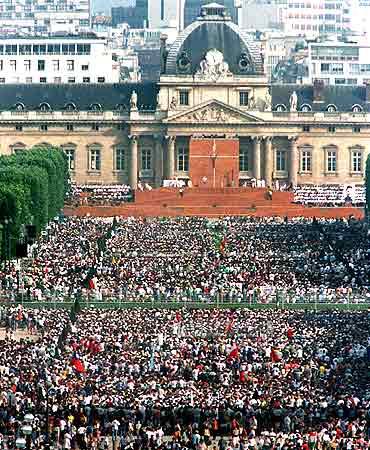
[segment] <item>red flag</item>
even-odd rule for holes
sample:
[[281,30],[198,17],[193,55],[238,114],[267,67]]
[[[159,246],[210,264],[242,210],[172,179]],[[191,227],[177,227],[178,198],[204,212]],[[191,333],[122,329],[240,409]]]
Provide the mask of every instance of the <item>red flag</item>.
[[231,320],[227,325],[225,330],[226,334],[230,332],[234,324],[234,320]]
[[95,289],[95,283],[94,278],[90,279],[88,281],[88,288],[91,290]]
[[177,310],[176,315],[176,322],[180,322],[182,318],[181,319],[181,315]]
[[226,242],[226,237],[224,237],[220,243],[220,247],[219,250],[221,254],[224,254],[226,247],[227,240]]
[[84,373],[85,372],[85,368],[83,363],[80,359],[74,358],[73,358],[71,362],[72,365],[76,371],[80,373]]
[[235,359],[239,357],[239,348],[236,346],[229,354],[227,360],[230,361],[233,359]]
[[272,349],[271,354],[271,358],[273,362],[277,362],[281,361],[282,357],[282,353],[277,349]]
[[290,327],[287,331],[287,336],[290,341],[294,336],[294,330],[291,328]]

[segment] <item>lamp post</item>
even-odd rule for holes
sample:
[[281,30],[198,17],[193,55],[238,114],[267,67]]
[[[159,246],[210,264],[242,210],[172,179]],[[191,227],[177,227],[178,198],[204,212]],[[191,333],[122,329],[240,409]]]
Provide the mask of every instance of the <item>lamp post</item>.
[[216,163],[217,157],[216,146],[216,142],[214,138],[213,143],[212,152],[210,156],[212,162],[213,170],[213,188],[217,187],[216,186]]

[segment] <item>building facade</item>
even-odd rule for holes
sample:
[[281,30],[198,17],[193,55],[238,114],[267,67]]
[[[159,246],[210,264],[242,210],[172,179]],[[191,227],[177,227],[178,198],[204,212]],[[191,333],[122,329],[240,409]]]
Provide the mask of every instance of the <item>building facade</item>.
[[34,34],[39,33],[44,34],[62,31],[73,33],[89,30],[91,26],[91,9],[90,0],[2,0],[0,3],[0,31],[3,33],[19,33]]
[[139,179],[158,187],[166,180],[176,177],[198,183],[199,177],[209,176],[209,166],[217,172],[217,186],[232,186],[252,178],[263,179],[269,184],[276,180],[297,184],[307,183],[350,184],[363,183],[365,161],[370,149],[370,86],[326,86],[321,82],[312,86],[292,85],[270,86],[264,72],[259,46],[227,17],[224,9],[212,6],[204,8],[202,18],[183,31],[169,50],[162,52],[160,83],[83,85],[18,85],[0,86],[0,153],[5,154],[21,151],[35,145],[50,144],[60,146],[67,155],[72,176],[79,183],[128,183],[135,189]]
[[302,81],[308,84],[311,84],[318,80],[323,82],[328,85],[361,85],[370,83],[370,46],[353,43],[333,42],[325,43],[312,43],[308,45],[308,54],[307,63],[309,76]]
[[97,38],[93,35],[88,36],[78,35],[69,36],[12,38],[0,38],[0,83],[5,84],[28,83],[114,83],[119,81],[119,65],[112,60],[112,51],[108,49],[106,40]]

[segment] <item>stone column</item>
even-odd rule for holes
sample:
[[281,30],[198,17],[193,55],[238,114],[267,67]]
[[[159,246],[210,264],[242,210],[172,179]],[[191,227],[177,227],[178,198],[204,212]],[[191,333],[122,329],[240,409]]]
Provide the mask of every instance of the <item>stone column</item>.
[[132,189],[136,190],[137,189],[138,179],[138,136],[136,135],[129,135],[130,145],[130,162],[129,179],[129,183]]
[[273,137],[269,136],[265,138],[265,142],[264,169],[265,169],[264,178],[266,183],[266,187],[272,187],[272,182],[273,162],[273,158],[272,143]]
[[261,178],[261,138],[259,137],[254,137],[253,140],[253,175],[256,180],[260,180]]
[[166,173],[167,179],[172,179],[174,178],[175,168],[175,148],[176,136],[166,136],[167,142],[167,154],[166,169],[167,167]]
[[154,134],[155,146],[155,183],[156,187],[161,187],[163,178],[163,136],[158,134],[156,134],[155,136]]
[[297,137],[289,137],[290,144],[289,159],[289,182],[293,184],[293,186],[297,186],[298,165],[299,155],[298,157],[297,142]]

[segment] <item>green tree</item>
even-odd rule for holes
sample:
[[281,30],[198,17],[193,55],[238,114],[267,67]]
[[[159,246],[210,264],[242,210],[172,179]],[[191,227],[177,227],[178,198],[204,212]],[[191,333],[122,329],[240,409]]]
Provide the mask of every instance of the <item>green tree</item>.
[[369,215],[370,211],[370,153],[367,158],[366,165],[365,179],[366,197],[367,214]]

